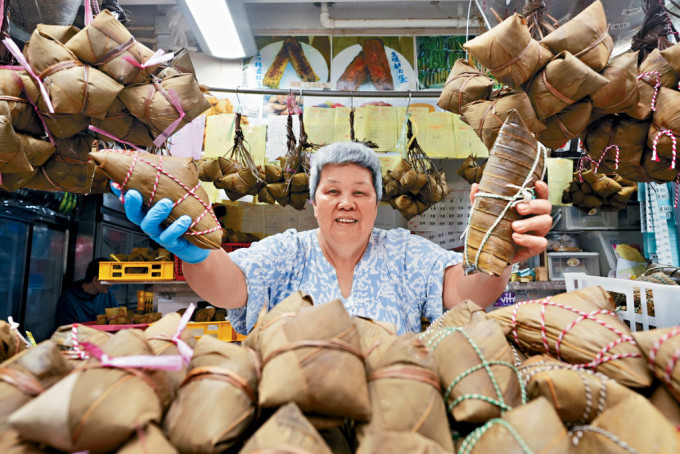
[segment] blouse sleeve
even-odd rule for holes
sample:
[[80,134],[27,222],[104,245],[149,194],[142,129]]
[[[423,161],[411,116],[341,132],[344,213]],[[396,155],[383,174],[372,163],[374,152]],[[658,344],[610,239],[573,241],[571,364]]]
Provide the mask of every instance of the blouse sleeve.
[[410,234],[409,239],[409,245],[406,249],[406,271],[408,282],[419,283],[412,287],[417,301],[422,301],[421,314],[431,322],[443,314],[443,282],[445,269],[462,262],[462,255],[456,252],[443,249],[438,245],[420,236]]
[[295,264],[304,261],[303,253],[296,229],[291,229],[279,234],[273,235],[253,244],[248,248],[238,249],[230,253],[230,257],[243,273],[246,280],[248,296],[246,306],[241,308],[228,310],[228,318],[233,328],[241,334],[248,334],[255,324],[259,313],[264,305],[269,309],[272,301],[276,301],[275,296],[285,291],[296,270]]

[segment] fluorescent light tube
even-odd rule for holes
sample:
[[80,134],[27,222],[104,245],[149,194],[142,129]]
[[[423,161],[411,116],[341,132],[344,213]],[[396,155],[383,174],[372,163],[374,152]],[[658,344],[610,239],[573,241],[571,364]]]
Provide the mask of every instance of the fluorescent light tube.
[[252,56],[258,53],[242,0],[177,0],[177,4],[181,7],[202,50],[207,54],[219,59],[238,59]]

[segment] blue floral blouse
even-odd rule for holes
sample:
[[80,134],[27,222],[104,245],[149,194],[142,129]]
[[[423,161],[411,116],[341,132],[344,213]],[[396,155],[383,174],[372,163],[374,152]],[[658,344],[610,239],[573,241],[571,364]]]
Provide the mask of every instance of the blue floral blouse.
[[431,242],[404,229],[389,230],[373,229],[366,251],[355,268],[350,296],[346,299],[342,296],[334,269],[324,256],[317,238],[317,230],[297,232],[294,228],[252,244],[250,248],[237,250],[230,253],[230,257],[246,276],[248,299],[246,307],[228,310],[229,320],[236,331],[246,334],[252,329],[264,304],[270,309],[291,294],[299,290],[310,295],[316,305],[338,299],[343,302],[349,314],[396,324],[398,335],[410,331],[419,332],[421,327],[421,316],[434,321],[443,311],[442,296],[444,269],[462,261],[462,256],[455,252],[446,250]]

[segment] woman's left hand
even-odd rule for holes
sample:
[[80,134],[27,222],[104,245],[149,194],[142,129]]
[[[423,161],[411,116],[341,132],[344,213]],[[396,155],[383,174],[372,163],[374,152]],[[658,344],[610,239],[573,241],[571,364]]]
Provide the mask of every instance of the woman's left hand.
[[[552,225],[553,220],[551,216],[552,205],[548,199],[549,192],[547,183],[540,181],[536,181],[535,188],[537,198],[526,202],[520,202],[515,207],[518,213],[527,218],[512,222],[513,233],[512,238],[513,242],[517,245],[513,258],[513,263],[521,262],[544,251],[548,245],[545,236],[549,231]],[[471,202],[474,201],[474,195],[479,191],[478,184],[473,184],[471,191]]]

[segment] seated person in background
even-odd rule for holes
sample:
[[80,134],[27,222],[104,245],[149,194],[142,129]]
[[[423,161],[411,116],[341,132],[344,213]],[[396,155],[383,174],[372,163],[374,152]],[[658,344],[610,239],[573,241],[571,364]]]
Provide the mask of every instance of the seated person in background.
[[99,263],[107,260],[103,258],[99,258],[90,262],[87,267],[84,279],[74,282],[72,286],[62,293],[58,301],[56,311],[56,322],[57,326],[86,322],[96,320],[97,315],[105,313],[105,308],[120,306],[110,291],[111,284],[102,284],[98,278],[99,270]]

